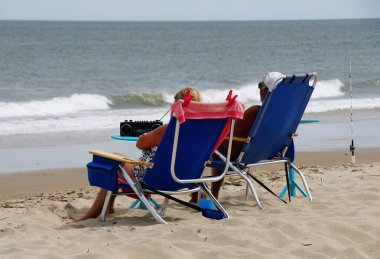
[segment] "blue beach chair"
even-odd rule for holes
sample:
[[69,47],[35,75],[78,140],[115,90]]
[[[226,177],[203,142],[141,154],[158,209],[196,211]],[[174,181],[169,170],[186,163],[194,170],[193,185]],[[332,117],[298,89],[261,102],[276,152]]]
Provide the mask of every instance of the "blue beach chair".
[[[286,189],[288,192],[290,202],[290,190],[294,189],[294,185],[301,190],[301,188],[294,179],[289,180],[289,170],[291,170],[292,175],[296,172],[300,177],[305,189],[305,194],[311,202],[312,197],[305,178],[299,169],[293,164],[294,156],[294,146],[293,139],[296,135],[296,131],[316,84],[317,80],[317,73],[310,73],[299,75],[288,75],[280,78],[270,86],[267,94],[261,108],[251,129],[247,139],[238,138],[233,141],[241,141],[245,142],[241,152],[236,161],[231,161],[229,164],[232,175],[237,174],[241,176],[247,183],[246,196],[246,200],[248,195],[249,188],[259,207],[263,208],[252,183],[248,176],[249,176],[270,192],[280,198],[248,171],[252,166],[283,163],[285,168],[286,182]],[[218,151],[215,152],[223,161],[213,161],[209,166],[219,167],[224,165],[226,160],[224,156]]]
[[[242,118],[245,106],[237,101],[233,100],[229,102],[219,103],[218,108],[213,104],[190,102],[189,109],[197,110],[197,106],[201,106],[200,110],[207,111],[207,117],[201,116],[197,118],[186,111],[187,107],[182,107],[185,111],[185,121],[180,123],[178,117],[172,116],[163,137],[151,162],[145,165],[150,166],[141,182],[134,182],[123,168],[122,163],[139,163],[119,155],[98,151],[90,151],[94,156],[94,161],[88,165],[90,184],[104,188],[108,190],[102,212],[99,220],[104,223],[111,196],[120,194],[115,192],[120,186],[132,189],[133,193],[120,193],[124,194],[133,194],[137,196],[157,221],[166,224],[162,217],[167,203],[171,199],[190,207],[200,210],[205,217],[220,219],[229,217],[225,210],[211,193],[207,185],[208,182],[213,182],[222,179],[227,171],[227,166],[222,175],[215,177],[208,177],[202,176],[206,163],[211,155],[229,132],[231,137],[228,144],[232,144],[234,118]],[[178,194],[187,194],[202,191],[207,194],[216,207],[216,210],[203,209],[171,196]],[[158,211],[146,196],[152,193],[164,196],[166,201]],[[117,181],[117,170],[120,170],[127,183]],[[103,179],[99,172],[92,172],[92,168],[105,168],[101,174],[105,174],[107,179]],[[108,166],[98,164],[97,159],[105,159],[109,160]],[[229,162],[230,147],[226,159]],[[113,183],[106,186],[110,181]]]

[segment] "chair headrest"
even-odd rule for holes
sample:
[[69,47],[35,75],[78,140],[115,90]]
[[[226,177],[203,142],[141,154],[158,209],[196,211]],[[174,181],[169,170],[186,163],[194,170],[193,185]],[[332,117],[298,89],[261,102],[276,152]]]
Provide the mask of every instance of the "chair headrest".
[[264,76],[262,81],[265,85],[270,91],[274,89],[276,85],[280,82],[280,80],[286,77],[285,75],[279,72],[269,72]]

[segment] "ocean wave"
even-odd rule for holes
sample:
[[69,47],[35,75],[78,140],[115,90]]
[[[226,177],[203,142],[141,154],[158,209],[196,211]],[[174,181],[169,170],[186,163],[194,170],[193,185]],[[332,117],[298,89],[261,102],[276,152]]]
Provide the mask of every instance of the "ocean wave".
[[[242,102],[247,105],[252,104],[258,103],[260,101],[260,97],[259,90],[257,86],[257,83],[252,83],[254,84],[249,84],[243,85],[237,88],[231,88],[232,91],[233,89],[233,94],[238,96],[238,100]],[[208,102],[217,102],[224,101],[226,98],[230,89],[220,90],[212,89],[208,89],[206,90],[202,90],[202,94],[205,101]]]
[[[347,110],[351,109],[351,99],[336,99],[334,100],[311,100],[306,108],[306,113],[314,113],[331,112],[336,111]],[[352,99],[352,106],[354,110],[367,110],[376,109],[380,108],[380,98],[365,98],[361,99]]]
[[344,96],[344,94],[342,90],[344,86],[343,82],[338,79],[333,79],[331,80],[322,80],[318,81],[314,91],[311,98],[313,99],[330,98]]
[[[66,115],[58,117],[32,117],[24,119],[21,124],[19,120],[11,118],[10,119],[0,120],[0,129],[1,127],[0,135],[27,134],[53,133],[56,132],[81,131],[108,130],[111,132],[117,132],[119,129],[120,122],[126,120],[156,120],[161,118],[165,113],[168,110],[164,108],[157,108],[151,109],[127,109],[96,111],[92,111],[84,113],[78,113],[71,115]],[[162,119],[166,123],[169,119],[168,115]]]
[[[334,98],[344,96],[343,90],[344,84],[338,79],[332,79],[330,80],[324,80],[318,81],[312,96],[311,99],[317,99]],[[247,105],[250,105],[260,101],[259,90],[257,86],[259,82],[252,82],[235,88],[231,88],[235,94],[237,94],[240,101]],[[226,97],[230,89],[206,89],[202,91],[203,99],[207,102],[217,102],[225,100]]]
[[68,97],[56,97],[49,100],[40,101],[18,102],[0,102],[0,118],[28,117],[59,116],[70,114],[74,114],[78,112],[98,110],[105,110],[110,109],[111,101],[107,97],[99,95],[89,94],[74,94]]
[[[173,102],[173,93],[164,92],[160,93],[132,93],[121,96],[105,96],[93,94],[74,94],[68,97],[56,97],[49,100],[34,100],[27,102],[0,102],[0,118],[57,116],[61,116],[81,112],[114,109],[132,109],[152,107],[166,107]],[[344,85],[339,79],[333,79],[331,80],[319,81],[312,96],[312,100],[340,97],[344,95],[342,89]],[[247,106],[260,103],[259,96],[259,90],[257,86],[257,82],[252,82],[232,89],[234,93],[238,95],[238,99]],[[219,102],[225,100],[230,89],[202,89],[202,95],[205,102]],[[337,102],[333,101],[331,106],[322,109],[333,109],[337,106]]]
[[119,96],[113,96],[108,98],[111,100],[111,107],[114,108],[137,107],[141,107],[154,106],[152,107],[162,106],[166,104],[167,103],[171,103],[173,99],[173,94],[169,99],[169,94],[161,93],[132,93],[127,95]]
[[[166,107],[155,107],[151,108],[123,109],[106,109],[102,111],[92,110],[94,111],[80,112],[58,116],[41,116],[24,118],[20,124],[20,118],[14,117],[0,120],[0,135],[27,134],[40,133],[66,132],[69,131],[88,131],[109,129],[110,132],[117,131],[121,121],[128,120],[154,120],[159,119],[164,115],[168,108]],[[336,111],[349,110],[351,106],[351,99],[317,99],[310,101],[306,109],[306,113],[320,113],[329,112],[333,113]],[[354,110],[380,109],[380,98],[368,98],[364,99],[353,99],[352,101]],[[166,115],[163,119],[164,123],[168,121],[170,115]]]
[[[219,102],[224,100],[228,94],[229,90],[233,90],[233,93],[238,95],[238,99],[246,105],[256,104],[260,102],[259,90],[257,86],[259,82],[253,82],[235,87],[222,89],[202,89],[201,92],[204,102]],[[111,98],[116,108],[117,107],[126,107],[126,102],[129,102],[131,107],[136,107],[137,105],[154,106],[161,106],[165,104],[169,104],[173,102],[173,93],[162,92],[164,93],[144,93],[134,94],[134,93],[120,97]],[[311,98],[315,99],[334,98],[344,96],[344,92],[342,90],[344,86],[343,82],[338,79],[333,79],[329,80],[322,80],[318,82]]]

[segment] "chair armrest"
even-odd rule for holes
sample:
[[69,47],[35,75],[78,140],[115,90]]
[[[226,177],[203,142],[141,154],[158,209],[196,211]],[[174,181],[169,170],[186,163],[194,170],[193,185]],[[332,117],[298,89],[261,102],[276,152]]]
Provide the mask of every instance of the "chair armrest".
[[[222,173],[218,176],[211,176],[206,178],[192,179],[180,179],[176,176],[175,169],[175,165],[177,149],[179,130],[180,126],[177,120],[176,124],[174,138],[173,148],[172,151],[171,166],[170,168],[172,177],[176,182],[184,184],[193,183],[200,183],[215,182],[220,180],[223,179],[229,168],[231,151],[233,135],[235,120],[236,119],[232,119],[230,127],[230,134],[228,138],[229,139],[228,144],[228,148],[227,155],[225,161],[226,162],[225,167]],[[219,153],[216,149],[215,153]],[[207,163],[207,161],[204,162]]]
[[[250,142],[250,138],[233,137],[232,140],[232,141],[236,141],[241,142],[248,143]],[[226,137],[225,140],[229,140],[229,137]]]
[[147,167],[152,168],[154,165],[154,163],[147,162],[135,160],[122,155],[116,154],[111,153],[97,150],[90,150],[89,153],[94,155],[106,158],[117,161],[123,163],[127,163],[131,164],[147,166]]

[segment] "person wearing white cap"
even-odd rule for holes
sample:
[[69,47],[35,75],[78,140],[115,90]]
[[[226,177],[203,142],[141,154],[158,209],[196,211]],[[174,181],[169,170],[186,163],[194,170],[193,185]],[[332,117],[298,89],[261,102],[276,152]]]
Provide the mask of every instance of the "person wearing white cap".
[[261,82],[258,85],[258,86],[260,90],[260,99],[262,103],[270,86],[271,88],[273,84],[277,82],[278,83],[279,83],[279,79],[284,77],[284,75],[282,73],[278,72],[268,72],[263,78]]
[[[253,105],[245,110],[243,119],[236,120],[234,128],[234,137],[247,138],[251,128],[262,105]],[[272,84],[279,83],[279,79],[285,76],[279,72],[269,72],[263,77],[262,81],[258,85],[260,92],[260,101],[263,102],[269,88],[274,87],[274,85]],[[235,141],[232,146],[231,151],[231,161],[235,160],[240,153],[244,143]],[[211,191],[214,196],[218,199],[220,189],[223,183],[223,179],[217,182],[213,182],[211,185]],[[225,155],[229,143],[225,140],[218,149],[218,151]],[[223,172],[216,168],[212,168],[211,172],[213,177],[219,175]],[[197,203],[197,193],[193,193],[190,202]],[[213,159],[219,160],[219,156],[213,155]]]

